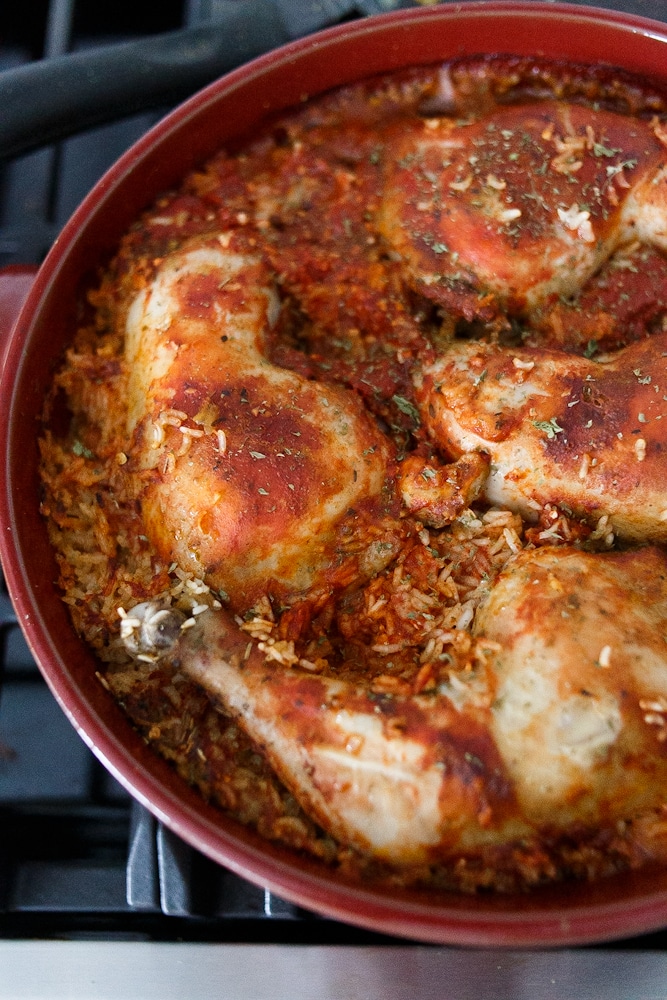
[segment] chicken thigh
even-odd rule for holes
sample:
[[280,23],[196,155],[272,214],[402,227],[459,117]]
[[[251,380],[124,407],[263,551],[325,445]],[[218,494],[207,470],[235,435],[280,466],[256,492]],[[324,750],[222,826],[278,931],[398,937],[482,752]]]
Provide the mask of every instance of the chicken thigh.
[[172,560],[244,609],[273,586],[281,596],[336,586],[373,572],[391,558],[395,506],[389,444],[351,391],[308,381],[267,361],[265,340],[281,309],[267,267],[233,234],[199,238],[168,256],[129,308],[126,332],[126,361],[129,373],[128,396],[128,473],[135,477],[146,533],[168,564]]
[[667,558],[662,550],[650,547],[622,553],[588,553],[562,546],[522,552],[506,568],[478,611],[475,632],[499,644],[493,662],[495,697],[491,724],[494,741],[511,776],[519,810],[533,822],[558,827],[570,822],[607,822],[631,815],[644,805],[662,805],[667,777],[667,640],[664,633],[667,610]]
[[469,319],[492,319],[500,311],[528,317],[548,301],[575,294],[619,245],[636,239],[667,250],[667,177],[665,135],[659,126],[609,111],[553,100],[495,107],[481,116],[432,118],[396,130],[387,157],[389,163],[379,222],[385,241],[401,256],[409,280],[421,293]]
[[491,460],[485,490],[488,501],[511,508],[530,520],[546,504],[557,505],[592,523],[607,514],[617,535],[629,540],[667,540],[667,333],[633,343],[606,362],[544,350],[514,349],[473,341],[454,341],[439,358],[416,375],[417,397],[424,425],[438,446],[455,457],[479,451]]
[[[395,865],[422,864],[523,842],[525,847],[575,831],[613,827],[616,822],[661,807],[667,785],[667,557],[657,549],[594,555],[568,547],[524,551],[507,565],[479,610],[474,633],[485,652],[472,672],[455,672],[433,692],[411,696],[377,696],[362,677],[343,670],[323,675],[273,662],[224,611],[207,611],[179,636],[169,654],[176,668],[204,687],[223,710],[235,716],[306,811],[341,842]],[[144,608],[131,612],[137,618],[150,613]]]

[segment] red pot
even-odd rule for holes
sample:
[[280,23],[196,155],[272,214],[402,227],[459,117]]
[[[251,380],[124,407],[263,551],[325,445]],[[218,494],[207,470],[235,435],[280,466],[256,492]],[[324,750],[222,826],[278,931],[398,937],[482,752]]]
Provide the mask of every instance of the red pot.
[[125,787],[180,837],[233,871],[306,908],[370,929],[430,942],[492,946],[549,946],[600,941],[652,931],[667,924],[667,871],[625,874],[591,885],[569,883],[518,897],[467,897],[454,895],[386,892],[343,883],[326,870],[271,845],[207,805],[175,775],[169,765],[149,750],[95,677],[95,658],[75,634],[56,586],[57,568],[38,507],[38,421],[53,372],[75,326],[75,303],[80,290],[112,252],[125,229],[154,198],[230,139],[252,130],[263,117],[340,84],[410,65],[427,64],[464,54],[503,52],[618,66],[667,83],[667,25],[600,9],[528,2],[473,2],[401,12],[351,23],[289,45],[236,70],[188,100],[144,137],[104,176],[68,223],[37,275],[9,336],[10,321],[28,286],[25,272],[5,273],[0,282],[0,322],[9,334],[0,385],[0,433],[5,446],[0,475],[0,554],[18,619],[51,690],[87,744]]

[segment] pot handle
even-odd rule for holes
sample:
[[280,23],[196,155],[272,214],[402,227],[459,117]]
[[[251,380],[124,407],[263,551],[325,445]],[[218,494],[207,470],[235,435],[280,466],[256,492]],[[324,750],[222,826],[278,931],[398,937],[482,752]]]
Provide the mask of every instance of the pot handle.
[[27,64],[0,73],[0,158],[13,157],[93,126],[143,110],[166,106],[182,99],[223,73],[286,41],[280,20],[271,0],[236,0],[221,4],[223,15],[219,22],[195,28],[177,30],[128,42],[105,45]]
[[10,265],[0,270],[0,372],[4,366],[4,359],[13,328],[23,305],[31,288],[38,270],[38,265]]

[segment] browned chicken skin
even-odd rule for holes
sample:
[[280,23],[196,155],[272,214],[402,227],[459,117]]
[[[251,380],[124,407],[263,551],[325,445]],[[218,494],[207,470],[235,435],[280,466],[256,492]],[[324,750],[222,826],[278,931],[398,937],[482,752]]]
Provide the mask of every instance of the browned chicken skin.
[[[238,719],[307,812],[337,839],[395,865],[423,864],[535,840],[613,825],[617,820],[649,815],[662,806],[667,770],[667,560],[663,552],[649,547],[631,553],[591,554],[572,548],[545,548],[521,553],[507,565],[478,611],[475,633],[486,642],[486,655],[473,672],[453,673],[435,691],[411,696],[374,697],[361,677],[321,674],[268,662],[226,612],[206,611],[169,651],[177,668],[202,685],[223,708]],[[133,613],[150,617],[149,607]]]
[[559,505],[592,522],[607,514],[615,531],[626,540],[667,540],[667,334],[660,334],[627,347],[606,363],[553,351],[504,348],[478,342],[454,342],[441,357],[417,376],[417,394],[424,423],[435,443],[454,456],[478,452],[488,456],[491,465],[485,489],[489,501],[518,510],[530,520],[547,503]]
[[508,565],[478,611],[475,632],[500,644],[494,659],[495,697],[491,727],[498,750],[513,778],[513,786],[521,810],[534,821],[556,827],[569,821],[606,823],[617,817],[629,817],[644,806],[661,806],[667,770],[667,718],[667,640],[664,633],[667,608],[667,558],[662,550],[648,547],[625,553],[587,553],[568,547],[525,551]]
[[663,131],[647,123],[611,112],[555,101],[497,107],[480,117],[431,119],[397,131],[391,150],[380,220],[381,231],[390,246],[402,256],[409,281],[425,295],[469,319],[492,319],[500,311],[529,316],[549,300],[577,293],[618,246],[636,239],[667,249],[667,177]]
[[128,470],[135,475],[146,531],[167,562],[174,560],[244,610],[271,587],[283,595],[311,593],[367,577],[387,563],[404,532],[397,522],[391,475],[391,447],[352,393],[334,386],[325,387],[272,364],[265,357],[265,338],[280,308],[266,265],[229,234],[197,240],[166,258],[148,287],[137,296],[128,313],[125,356],[129,371],[129,433],[133,434]]

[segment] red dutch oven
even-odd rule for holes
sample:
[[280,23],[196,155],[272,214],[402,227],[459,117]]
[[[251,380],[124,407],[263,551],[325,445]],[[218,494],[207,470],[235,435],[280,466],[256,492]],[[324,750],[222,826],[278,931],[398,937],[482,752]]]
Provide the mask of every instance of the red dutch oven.
[[474,2],[404,11],[353,22],[290,44],[235,70],[186,101],[137,143],[102,178],[65,227],[36,276],[21,268],[0,274],[0,329],[4,335],[0,389],[0,433],[4,448],[0,474],[0,555],[19,623],[52,692],[86,743],[121,783],[163,823],[201,852],[243,877],[302,907],[358,926],[415,940],[453,945],[543,947],[599,942],[644,933],[667,925],[667,871],[628,873],[597,882],[556,885],[518,896],[460,896],[452,894],[385,891],[345,882],[324,868],[265,841],[211,807],[148,748],[95,677],[96,659],[75,633],[56,585],[57,567],[39,511],[38,434],[43,401],[54,372],[75,327],[79,296],[114,250],[123,232],[160,192],[177,184],[186,173],[230,140],[251,132],[262,119],[336,86],[411,65],[426,65],[465,54],[511,53],[588,63],[605,63],[644,75],[667,87],[667,25],[607,10],[530,2]]

